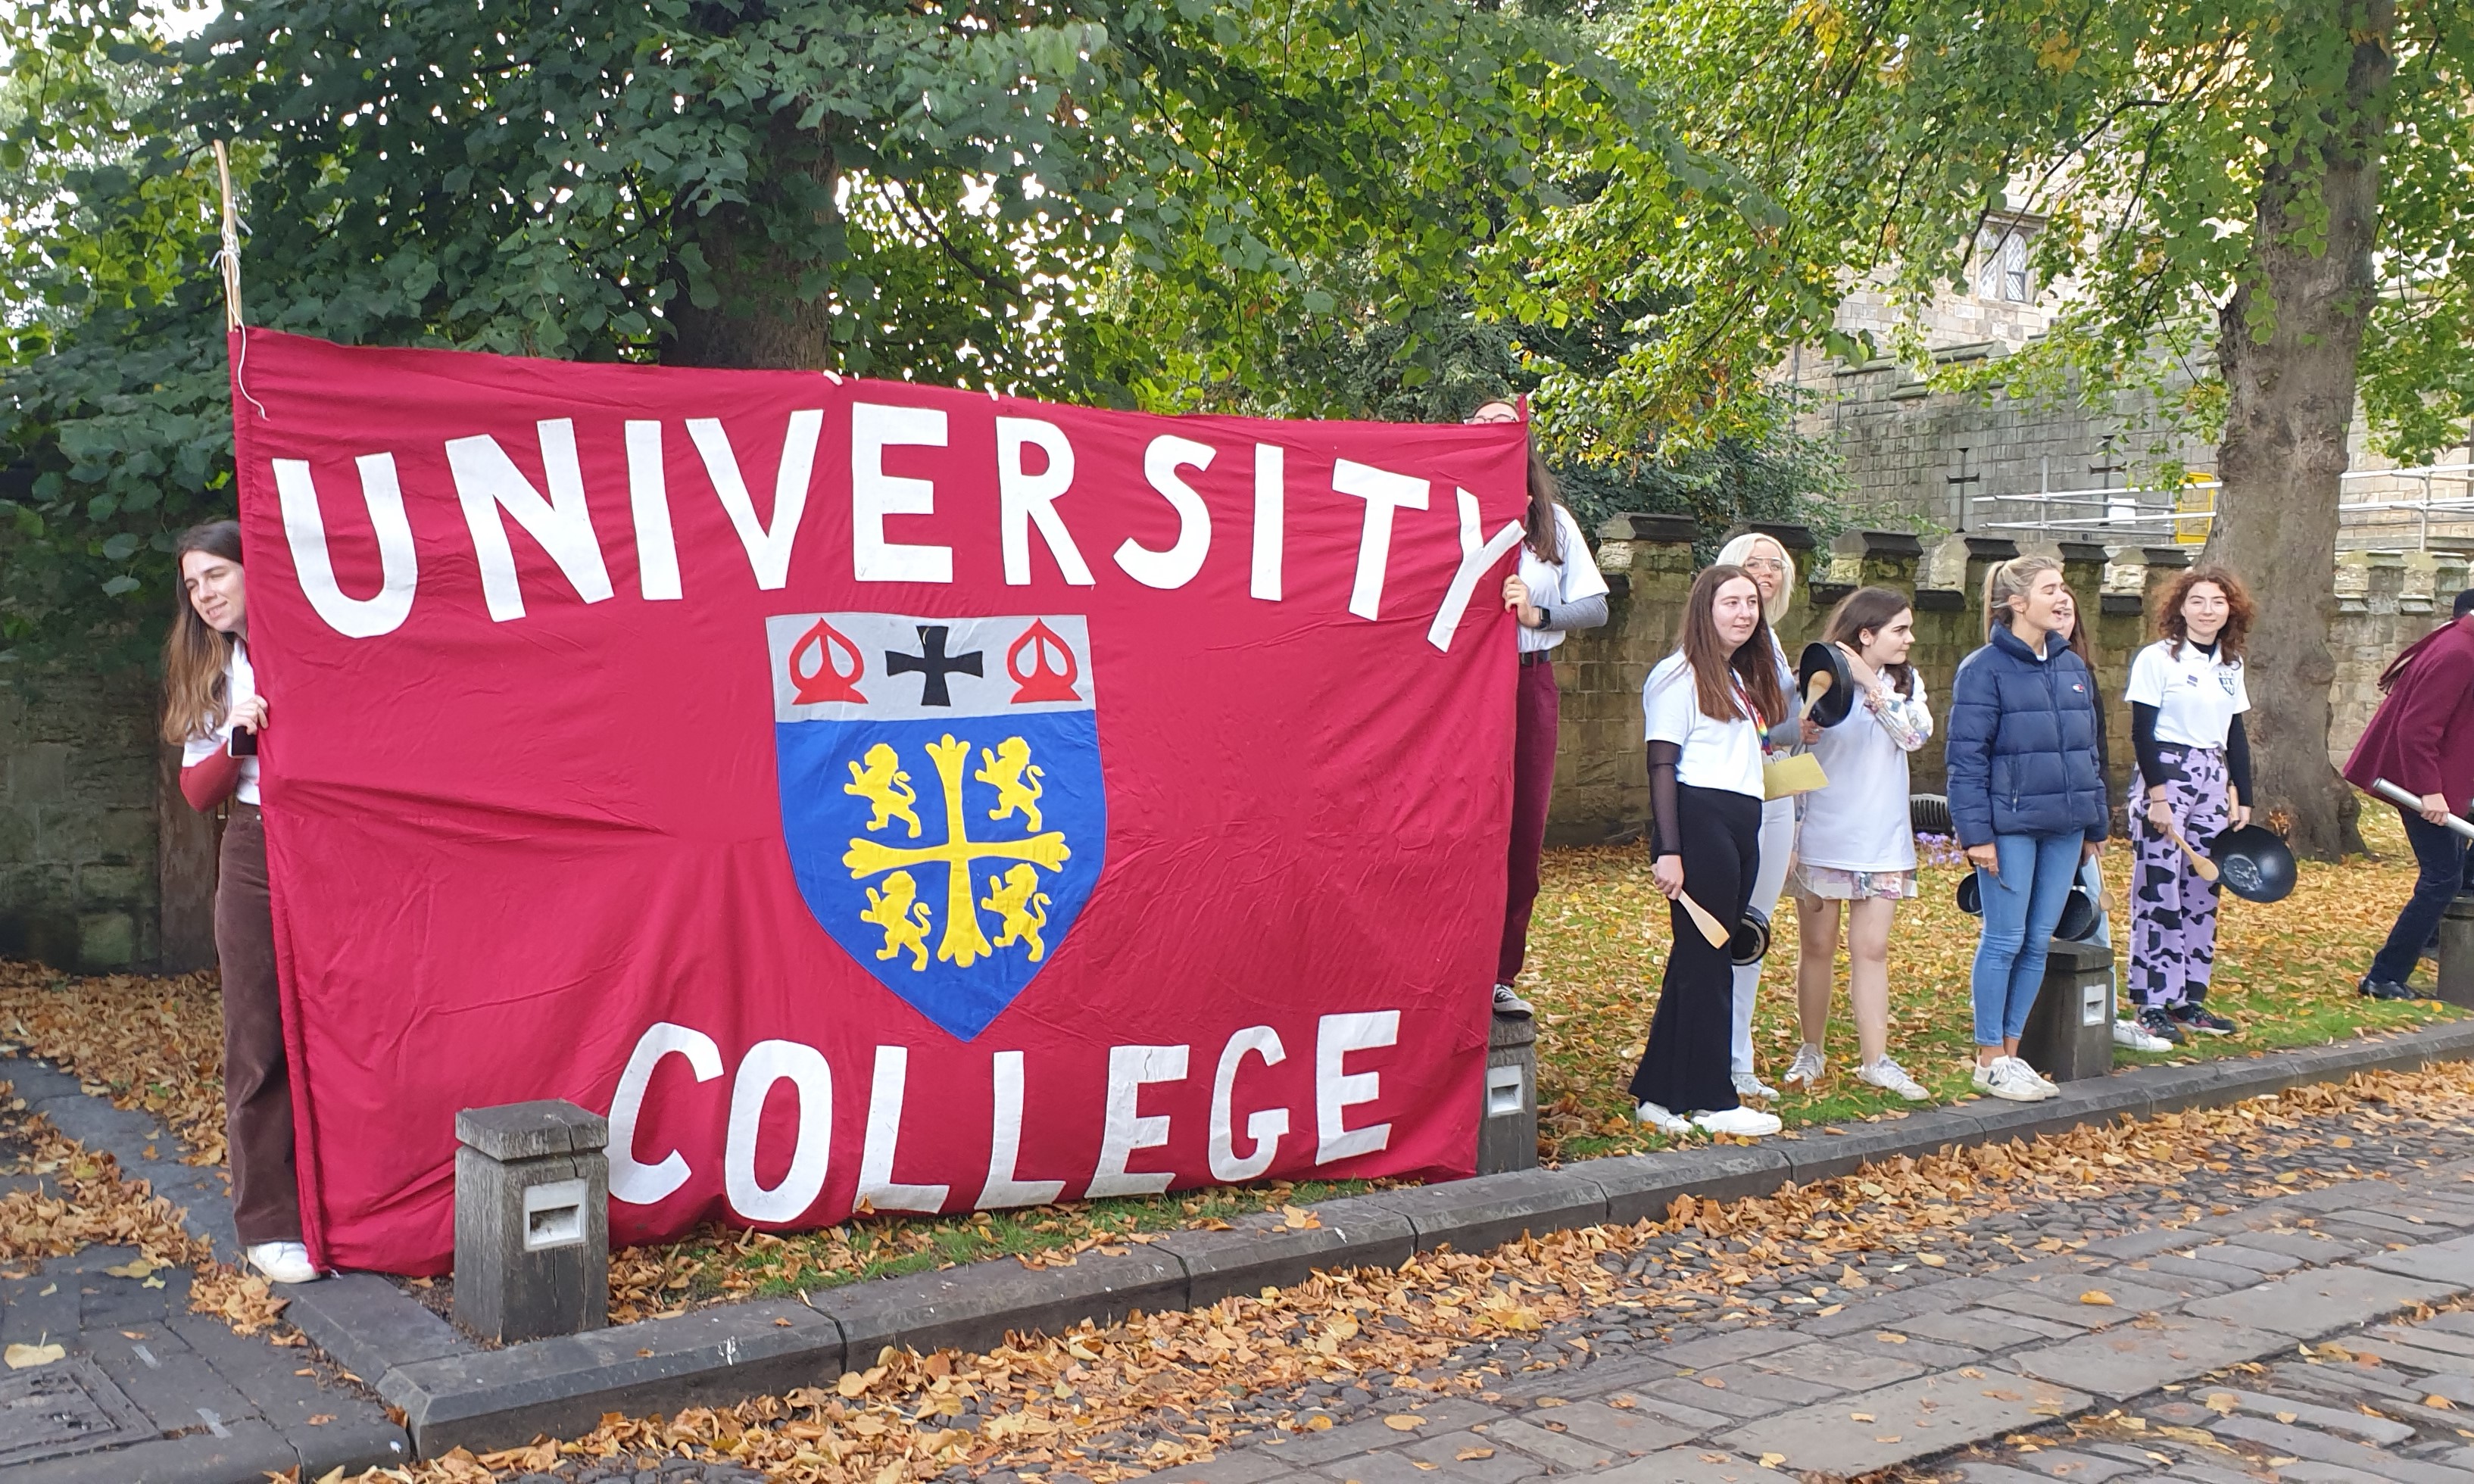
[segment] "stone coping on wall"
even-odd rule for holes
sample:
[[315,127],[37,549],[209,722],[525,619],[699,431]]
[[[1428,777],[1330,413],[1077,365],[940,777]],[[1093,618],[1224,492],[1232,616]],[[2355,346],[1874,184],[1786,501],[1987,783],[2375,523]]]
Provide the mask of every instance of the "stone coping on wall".
[[1228,1229],[1176,1231],[1114,1256],[1087,1252],[1067,1267],[1032,1269],[1007,1258],[779,1298],[737,1302],[592,1332],[485,1350],[384,1277],[354,1274],[293,1289],[287,1318],[403,1413],[421,1454],[432,1457],[460,1446],[482,1451],[591,1429],[605,1412],[668,1412],[828,1382],[848,1368],[865,1368],[885,1348],[987,1350],[1011,1332],[1060,1332],[1083,1322],[1113,1323],[1130,1313],[1207,1305],[1226,1296],[1302,1281],[1318,1269],[1395,1264],[1442,1246],[1479,1252],[1523,1236],[1662,1216],[1679,1196],[1728,1201],[1846,1175],[1871,1161],[2240,1101],[2306,1083],[2474,1056],[2474,1020],[2247,1058],[2140,1068],[2065,1085],[2060,1097],[2038,1104],[1965,1103],[1854,1126],[1835,1135],[1816,1129],[1765,1141],[1616,1156],[1328,1201],[1312,1207],[1320,1225],[1298,1229],[1273,1217],[1252,1216]]

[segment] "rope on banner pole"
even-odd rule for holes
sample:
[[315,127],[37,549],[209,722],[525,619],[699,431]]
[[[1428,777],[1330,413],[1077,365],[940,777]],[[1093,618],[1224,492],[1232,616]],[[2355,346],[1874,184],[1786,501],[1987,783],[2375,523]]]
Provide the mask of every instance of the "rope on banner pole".
[[[238,227],[226,141],[217,137],[211,145],[217,168],[221,212],[220,231],[221,245],[214,261],[220,269],[225,293],[228,334],[244,331],[240,282]],[[267,417],[266,408],[246,387],[244,377],[247,340],[244,333],[234,353],[234,387],[256,408],[262,420]]]

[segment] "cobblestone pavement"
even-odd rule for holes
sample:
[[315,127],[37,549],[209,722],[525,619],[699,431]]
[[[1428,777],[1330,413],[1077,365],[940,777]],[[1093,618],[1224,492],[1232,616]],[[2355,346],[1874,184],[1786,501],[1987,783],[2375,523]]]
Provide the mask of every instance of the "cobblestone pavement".
[[[2474,1327],[2456,1318],[2408,1326],[2423,1340],[2404,1341],[2379,1325],[2474,1291],[2474,1131],[2455,1121],[2399,1117],[2369,1107],[2284,1136],[2245,1138],[2178,1183],[2081,1200],[2059,1188],[2041,1208],[1990,1214],[1935,1236],[1932,1253],[1887,1250],[1824,1270],[1771,1270],[1732,1296],[1682,1308],[1658,1291],[1661,1273],[1713,1263],[1796,1232],[1764,1232],[1721,1242],[1686,1230],[1622,1256],[1622,1272],[1640,1286],[1571,1323],[1466,1350],[1454,1362],[1489,1376],[1475,1396],[1436,1399],[1424,1388],[1454,1366],[1405,1379],[1379,1375],[1235,1399],[1262,1427],[1208,1463],[1153,1474],[1164,1484],[1509,1484],[1544,1475],[1588,1474],[1625,1484],[1756,1484],[1783,1475],[1853,1477],[1907,1468],[2082,1415],[2102,1416],[2154,1393],[2157,1406],[2206,1407],[2203,1379],[2230,1365],[2257,1365],[2214,1431],[2283,1440],[2303,1424],[2249,1410],[2241,1393],[2268,1396],[2290,1372],[2337,1375],[2361,1388],[2386,1381],[2414,1412],[2415,1443],[2394,1440],[2379,1468],[2286,1447],[2298,1463],[2252,1477],[2474,1482],[2450,1413],[2394,1369],[2308,1364],[2299,1348],[2334,1342],[2347,1355],[2410,1345],[2456,1379],[2474,1418]],[[1959,1466],[2084,1481],[2163,1466],[2140,1449],[2192,1419],[2168,1411],[2139,1430],[2117,1419],[2098,1441],[2141,1459],[2033,1443],[1916,1476],[1952,1478]],[[2264,1467],[2193,1443],[2210,1460],[2169,1455],[2179,1478],[2222,1481]],[[2079,1470],[2035,1467],[2039,1455],[2083,1452]],[[1102,1457],[1137,1457],[1144,1438],[1132,1434]],[[1987,1472],[1983,1484],[2018,1484],[2017,1476]],[[2456,1462],[2409,1453],[2417,1445]]]
[[[112,1274],[141,1254],[133,1247],[92,1246],[68,1256],[11,1267],[0,1278],[0,1346],[61,1347],[60,1359],[0,1372],[0,1472],[12,1484],[123,1484],[175,1480],[188,1484],[260,1484],[268,1473],[300,1470],[312,1480],[335,1466],[401,1461],[405,1435],[378,1404],[317,1363],[307,1349],[239,1336],[220,1319],[189,1312],[190,1272],[178,1267]],[[91,1149],[111,1149],[189,1209],[191,1231],[223,1232],[217,1254],[230,1259],[230,1200],[199,1171],[138,1153],[175,1142],[150,1120],[81,1092],[74,1079],[36,1062],[10,1058],[0,1068],[33,1108]],[[41,1176],[23,1171],[0,1178],[0,1188],[41,1184]]]

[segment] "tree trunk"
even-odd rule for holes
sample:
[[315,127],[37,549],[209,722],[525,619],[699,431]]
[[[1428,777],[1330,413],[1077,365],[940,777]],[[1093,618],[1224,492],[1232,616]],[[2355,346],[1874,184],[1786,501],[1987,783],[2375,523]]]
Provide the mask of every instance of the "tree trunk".
[[2336,772],[2327,753],[2335,663],[2329,645],[2341,475],[2347,468],[2360,348],[2376,291],[2372,256],[2377,232],[2382,142],[2394,63],[2388,44],[2395,24],[2392,0],[2369,0],[2319,24],[2351,27],[2353,53],[2342,97],[2300,95],[2294,109],[2325,108],[2337,128],[2268,167],[2256,203],[2252,268],[2220,313],[2218,348],[2229,400],[2218,464],[2222,484],[2208,555],[2237,571],[2258,600],[2247,678],[2253,708],[2244,719],[2254,757],[2254,806],[2262,820],[2284,830],[2297,854],[2325,861],[2362,845],[2356,824],[2360,804]]
[[679,239],[701,255],[707,267],[704,290],[694,291],[685,264],[674,260],[670,276],[678,290],[664,309],[675,331],[660,354],[665,365],[744,369],[832,370],[837,363],[826,293],[801,298],[792,287],[840,256],[842,223],[835,202],[837,173],[825,135],[798,130],[788,117],[776,116],[745,201],[683,220]]

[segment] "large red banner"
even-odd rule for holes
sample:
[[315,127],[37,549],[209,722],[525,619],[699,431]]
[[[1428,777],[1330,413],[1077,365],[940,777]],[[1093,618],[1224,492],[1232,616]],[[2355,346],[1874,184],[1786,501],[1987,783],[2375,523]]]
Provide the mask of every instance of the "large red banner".
[[253,659],[270,708],[262,784],[310,1247],[332,1266],[424,1274],[449,1265],[454,1116],[460,1108],[560,1097],[610,1114],[614,1241],[658,1240],[709,1219],[793,1229],[872,1211],[962,1211],[1263,1179],[1464,1176],[1470,1170],[1504,880],[1515,653],[1499,597],[1523,498],[1523,429],[1157,417],[820,375],[554,363],[461,353],[353,349],[253,329],[236,341],[235,418]]

